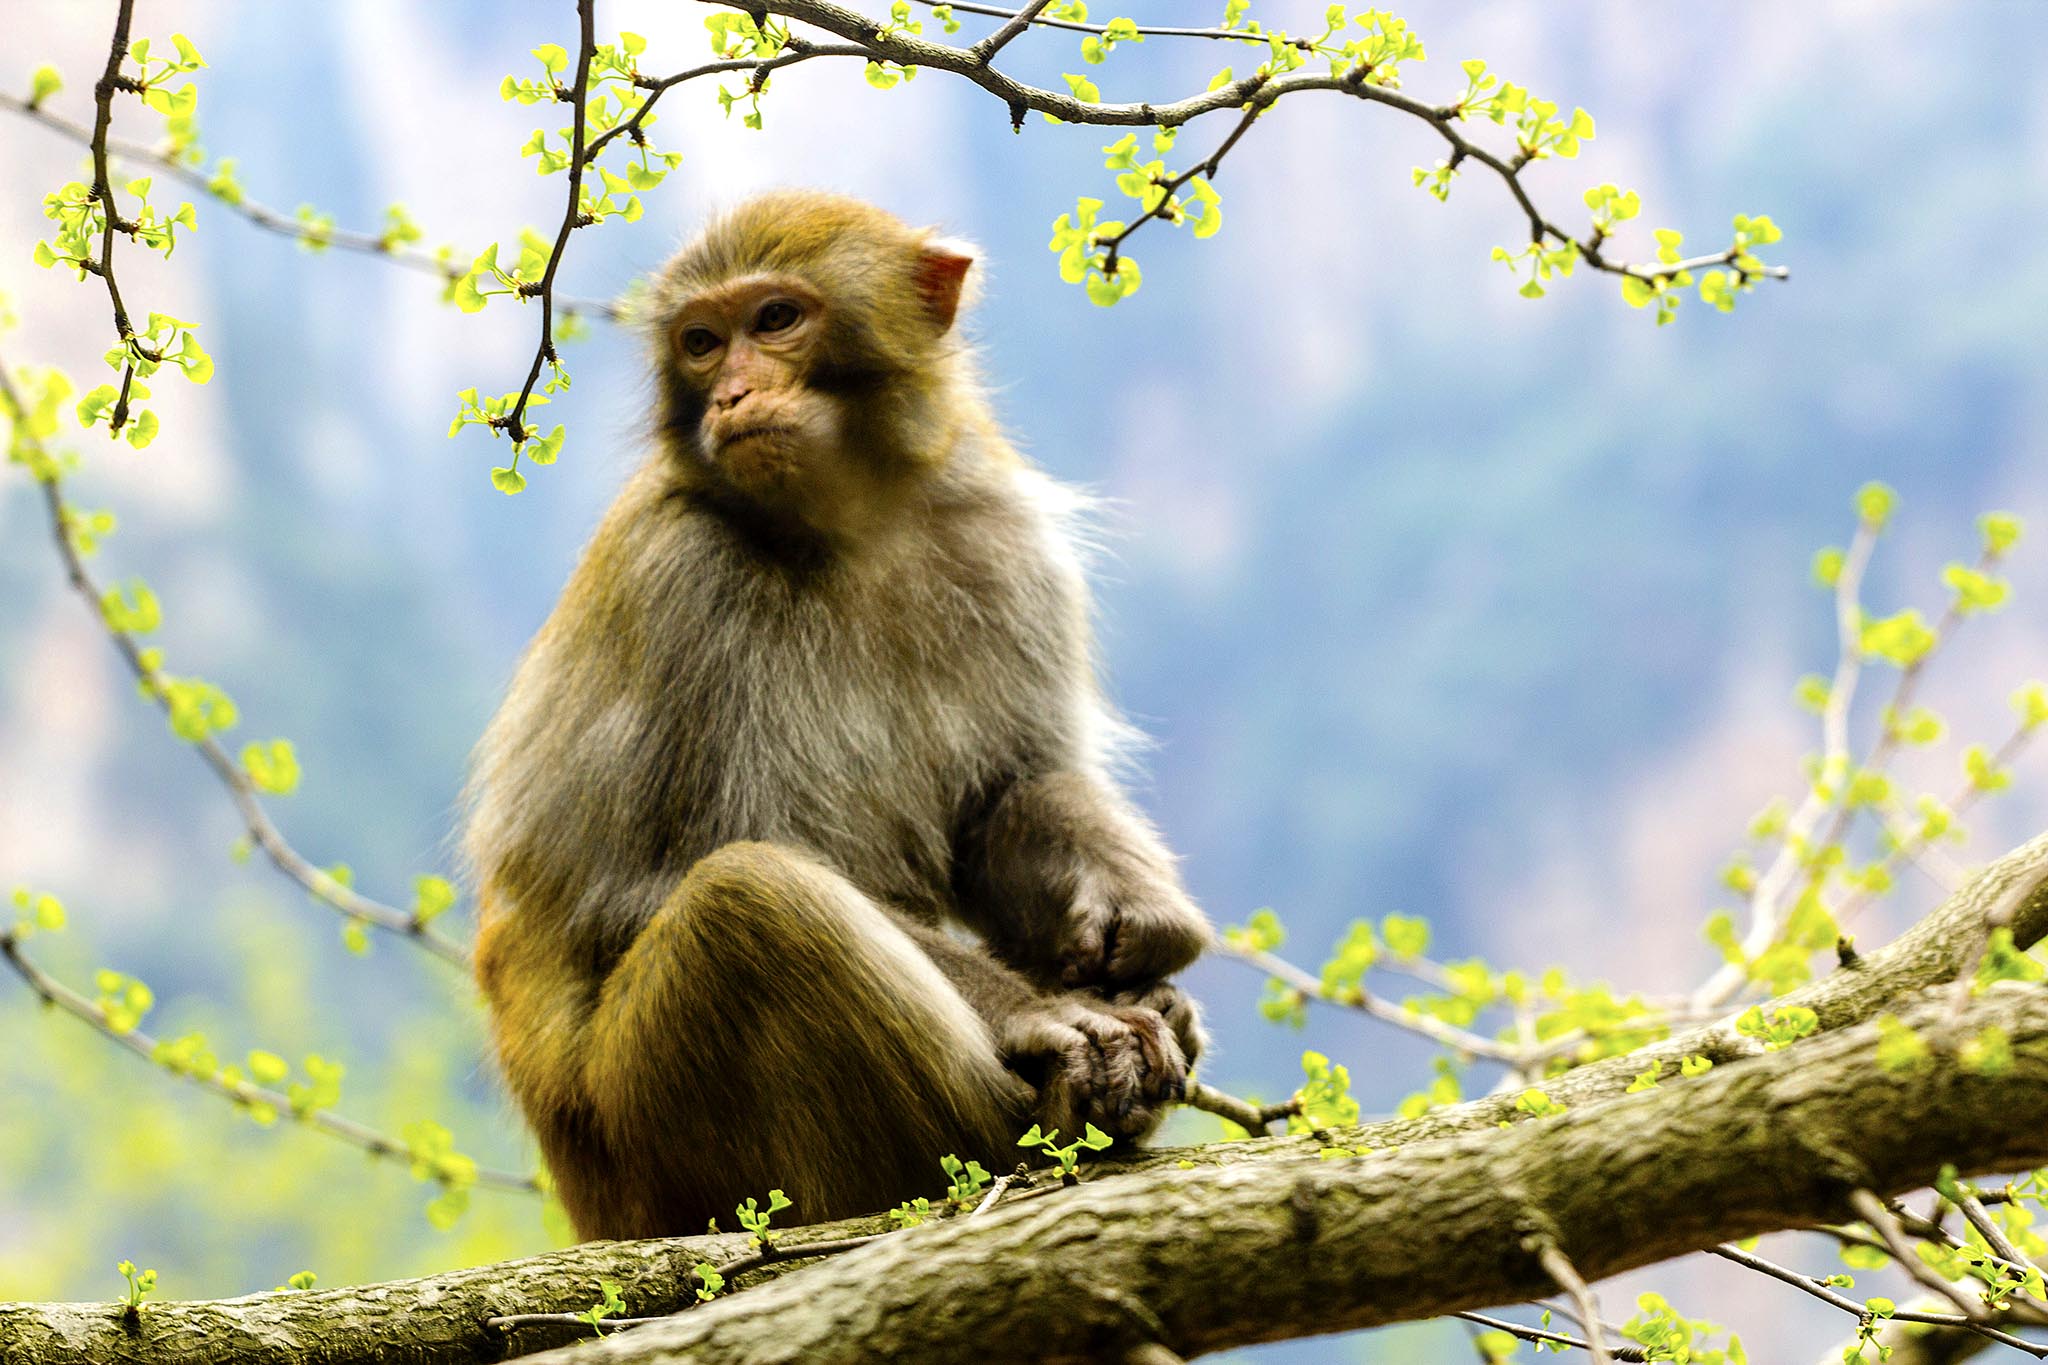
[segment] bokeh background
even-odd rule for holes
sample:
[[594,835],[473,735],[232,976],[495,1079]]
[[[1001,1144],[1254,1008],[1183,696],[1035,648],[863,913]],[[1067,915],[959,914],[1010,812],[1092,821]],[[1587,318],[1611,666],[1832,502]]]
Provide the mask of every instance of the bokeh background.
[[[722,118],[707,84],[669,97],[657,140],[686,155],[640,221],[578,235],[563,285],[601,296],[649,270],[713,207],[774,183],[832,186],[973,238],[986,249],[987,295],[973,323],[1005,418],[1037,461],[1112,501],[1099,591],[1114,693],[1154,740],[1142,793],[1219,922],[1275,906],[1311,967],[1354,915],[1428,915],[1441,952],[1679,990],[1713,965],[1698,925],[1718,902],[1714,871],[1760,804],[1793,788],[1812,725],[1789,700],[1796,676],[1832,665],[1829,611],[1806,577],[1811,551],[1848,535],[1855,486],[1886,479],[1904,504],[1871,577],[1873,605],[1938,607],[1940,566],[1975,552],[1974,514],[2003,506],[2047,528],[2048,89],[2037,80],[2048,10],[2027,1],[1545,5],[1419,0],[1400,9],[1429,43],[1410,90],[1447,98],[1469,55],[1600,122],[1580,161],[1533,169],[1531,187],[1567,223],[1585,186],[1610,179],[1643,192],[1644,221],[1714,247],[1736,211],[1773,214],[1794,276],[1723,317],[1692,302],[1662,330],[1593,277],[1529,303],[1486,253],[1521,230],[1498,185],[1468,174],[1444,206],[1408,185],[1440,152],[1427,128],[1335,96],[1289,98],[1225,165],[1223,234],[1203,244],[1154,226],[1132,243],[1147,283],[1113,311],[1058,281],[1047,228],[1082,193],[1113,199],[1098,131],[1009,122],[988,96],[935,72],[884,94],[822,61],[777,78],[761,134]],[[415,873],[450,870],[450,824],[467,748],[626,469],[648,393],[636,339],[602,325],[568,351],[567,452],[514,499],[487,484],[503,452],[479,433],[446,439],[456,389],[517,387],[539,319],[508,304],[463,317],[423,277],[342,252],[315,257],[202,202],[200,228],[166,265],[125,250],[120,275],[135,305],[198,321],[219,368],[210,387],[158,383],[164,434],[144,453],[90,439],[77,497],[122,519],[98,571],[146,574],[165,602],[168,666],[218,680],[242,707],[242,738],[292,737],[307,777],[276,815],[309,857],[351,863],[364,890],[402,900]],[[34,947],[72,981],[112,965],[155,986],[154,1030],[346,1062],[343,1110],[389,1129],[432,1117],[482,1160],[522,1166],[532,1154],[482,1064],[475,994],[454,972],[388,939],[352,957],[335,920],[261,865],[232,862],[233,814],[199,763],[135,694],[95,623],[63,586],[31,484],[0,477],[0,880],[62,895],[73,927]],[[117,1258],[159,1267],[166,1297],[241,1294],[313,1268],[325,1284],[395,1277],[544,1248],[559,1239],[532,1201],[484,1192],[453,1230],[429,1227],[410,1176],[289,1125],[273,1131],[125,1056],[0,978],[0,1298],[113,1297]],[[144,3],[135,31],[198,42],[203,144],[237,159],[251,196],[368,228],[397,200],[463,255],[559,218],[560,179],[538,180],[516,149],[553,112],[500,103],[495,88],[537,42],[575,43],[569,5]],[[43,193],[80,172],[77,146],[0,115],[0,283],[23,320],[0,353],[96,383],[109,329],[104,294],[31,266]],[[1369,1111],[1425,1083],[1427,1051],[1360,1018],[1318,1009],[1299,1035],[1258,1017],[1256,974],[1219,961],[1191,973],[1219,1039],[1210,1079],[1244,1093],[1290,1090],[1303,1045],[1347,1061]],[[2022,544],[2015,607],[1961,637],[1928,690],[1964,740],[2000,738],[2011,687],[2048,667],[2048,555]],[[1687,1264],[1605,1287],[1611,1317],[1646,1283],[1741,1331],[1759,1360],[1815,1352],[1847,1323],[1760,1278]],[[44,60],[68,79],[53,108],[86,120],[113,6],[0,0],[0,86],[20,94]],[[1108,99],[1173,96],[1245,54],[1154,39],[1091,71]],[[1245,1361],[1469,1359],[1462,1328],[1440,1323],[1243,1353]],[[599,29],[645,32],[651,71],[703,60],[703,8],[605,0]],[[2043,826],[2045,788],[2026,772],[1964,855],[1981,859]],[[1050,84],[1081,67],[1070,38],[1045,34],[1012,48],[1015,69]],[[1269,26],[1319,30],[1322,4],[1261,0]],[[1208,5],[1131,3],[1141,22],[1213,21]],[[1911,883],[1865,941],[1928,903]],[[116,133],[152,137],[156,119],[123,101]],[[1197,154],[1225,130],[1198,124],[1181,144]]]

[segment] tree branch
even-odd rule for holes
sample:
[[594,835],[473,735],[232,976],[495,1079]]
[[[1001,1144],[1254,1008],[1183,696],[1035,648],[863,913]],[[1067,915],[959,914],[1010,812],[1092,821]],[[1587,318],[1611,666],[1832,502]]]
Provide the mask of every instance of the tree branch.
[[[1854,1189],[1892,1195],[1929,1184],[1949,1161],[1968,1175],[2048,1162],[2048,988],[2003,984],[1970,1003],[1964,1026],[2003,1029],[2012,1040],[2012,1070],[1978,1075],[1941,1049],[1919,1070],[1889,1071],[1874,1063],[1880,1034],[1873,1025],[1838,1030],[1695,1078],[1543,1119],[1485,1128],[1343,1160],[1309,1160],[1313,1142],[1269,1140],[1150,1152],[1125,1165],[1097,1163],[1083,1183],[893,1235],[666,1321],[534,1359],[537,1365],[772,1361],[1031,1362],[1110,1359],[1152,1342],[1185,1356],[1267,1340],[1361,1328],[1525,1301],[1553,1288],[1530,1234],[1540,1228],[1589,1281],[1732,1239],[1845,1218]],[[147,1358],[156,1365],[477,1360],[505,1350],[484,1320],[519,1312],[587,1309],[600,1277],[618,1280],[636,1317],[675,1310],[691,1298],[689,1266],[744,1255],[743,1236],[595,1244],[550,1256],[369,1288],[150,1307],[130,1326],[115,1306],[0,1306],[0,1348],[26,1365],[66,1365]],[[884,1220],[863,1218],[788,1235],[830,1241],[880,1231]],[[1949,1005],[1938,993],[1898,1011],[1909,1025],[1937,1028]]]
[[[1449,145],[1454,163],[1470,160],[1496,173],[1527,221],[1531,242],[1575,245],[1579,258],[1595,270],[1649,282],[1665,281],[1690,270],[1733,265],[1742,247],[1674,262],[1645,266],[1610,258],[1603,250],[1604,236],[1596,229],[1580,239],[1549,220],[1532,201],[1519,176],[1535,160],[1525,152],[1507,160],[1463,135],[1457,106],[1433,106],[1389,86],[1372,83],[1364,70],[1325,74],[1301,70],[1275,75],[1258,73],[1170,103],[1089,103],[1067,94],[1021,82],[991,65],[989,38],[972,48],[955,47],[877,23],[874,19],[830,0],[698,0],[707,4],[773,14],[811,25],[862,47],[877,61],[942,70],[965,78],[1003,101],[1016,118],[1023,109],[1043,113],[1067,123],[1099,126],[1175,128],[1215,110],[1238,109],[1255,100],[1264,108],[1291,94],[1312,90],[1331,91],[1392,108],[1429,124]],[[1036,19],[1039,5],[1016,13],[995,36],[1009,39]],[[1764,266],[1759,273],[1770,278],[1786,279],[1790,272],[1782,266]]]
[[[262,805],[257,789],[243,768],[210,733],[192,744],[229,793],[251,841],[275,867],[319,900],[347,916],[410,939],[443,960],[466,968],[469,956],[463,946],[432,928],[421,915],[365,897],[312,864],[285,839]],[[58,475],[39,478],[50,526],[69,583],[83,599],[146,694],[169,713],[171,700],[159,672],[129,632],[112,627],[104,608],[105,592],[93,578],[68,531],[69,511]],[[25,405],[4,360],[0,358],[0,406],[48,471],[58,468],[56,461],[29,430]]]
[[[157,1040],[139,1028],[114,1028],[98,1004],[49,975],[26,956],[13,932],[0,932],[0,956],[44,1003],[80,1020],[117,1046],[245,1110],[263,1108],[280,1118],[289,1118],[378,1157],[408,1162],[415,1160],[412,1144],[327,1109],[300,1108],[286,1093],[247,1081],[225,1077],[218,1072],[167,1065]],[[436,1167],[428,1175],[446,1187],[473,1184],[531,1195],[540,1194],[540,1183],[533,1175],[478,1166],[467,1180]]]
[[[201,168],[142,144],[111,137],[105,140],[106,151],[123,162],[145,164],[205,194],[213,202],[262,230],[312,245],[374,256],[404,267],[436,276],[445,284],[461,278],[467,270],[456,258],[394,241],[389,234],[313,225],[246,197],[227,197]],[[28,100],[0,91],[0,107],[90,149],[94,143],[94,132]],[[609,300],[556,296],[564,315],[587,315],[617,322],[625,317],[621,305]]]

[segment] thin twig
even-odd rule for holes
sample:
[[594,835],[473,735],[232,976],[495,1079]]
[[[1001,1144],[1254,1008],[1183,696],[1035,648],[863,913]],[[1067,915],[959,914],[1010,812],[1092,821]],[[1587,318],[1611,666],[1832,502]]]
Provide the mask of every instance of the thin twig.
[[1272,1123],[1299,1113],[1302,1107],[1299,1095],[1277,1104],[1257,1105],[1200,1082],[1191,1082],[1184,1101],[1188,1106],[1211,1113],[1238,1125],[1253,1135],[1268,1135]]
[[[1593,1349],[1586,1340],[1542,1328],[1530,1326],[1469,1311],[1460,1311],[1453,1316],[1491,1329],[1506,1332],[1522,1340],[1534,1343],[1548,1343],[1589,1350]],[[1611,1360],[1626,1362],[1642,1362],[1648,1360],[1647,1350],[1638,1346],[1606,1347]]]
[[1766,951],[1777,938],[1787,895],[1814,830],[1846,786],[1850,756],[1848,721],[1862,666],[1860,586],[1878,537],[1874,526],[1860,521],[1836,577],[1833,596],[1837,630],[1838,660],[1822,715],[1823,749],[1820,772],[1786,826],[1773,861],[1752,889],[1749,905],[1749,927],[1740,944],[1742,960],[1723,964],[1692,996],[1696,1008],[1715,1008],[1727,1003],[1749,980],[1746,964]]
[[[452,965],[467,966],[466,948],[437,931],[421,916],[361,895],[302,857],[284,838],[261,804],[257,789],[241,766],[210,733],[193,745],[230,794],[248,836],[276,868],[321,901],[347,916],[412,940]],[[49,523],[69,582],[104,629],[122,659],[148,695],[169,712],[169,694],[159,673],[130,633],[112,628],[102,605],[105,593],[89,572],[67,529],[70,518],[60,479],[53,473],[41,482]],[[54,471],[56,463],[27,427],[26,408],[4,362],[0,360],[0,401],[45,467]]]
[[[298,1110],[286,1094],[251,1082],[226,1080],[216,1072],[184,1070],[164,1065],[158,1059],[158,1040],[138,1029],[115,1029],[95,1002],[55,979],[25,956],[13,931],[0,932],[0,955],[42,1000],[87,1024],[104,1037],[137,1056],[243,1108],[263,1106],[377,1156],[409,1162],[414,1157],[408,1144],[329,1110]],[[541,1192],[534,1176],[478,1166],[473,1176],[476,1184],[528,1194]],[[453,1183],[437,1173],[434,1178],[445,1184]]]
[[[123,349],[130,345],[135,335],[116,280],[113,259],[114,236],[123,226],[113,193],[109,171],[108,141],[114,92],[123,87],[120,68],[128,53],[134,0],[119,0],[116,23],[104,72],[94,86],[95,122],[89,143],[93,162],[93,196],[99,203],[103,219],[101,254],[93,272],[100,276],[111,302],[116,334]],[[134,356],[125,357],[119,393],[110,415],[111,431],[117,435],[128,421],[135,370]]]
[[[1462,111],[1457,105],[1435,106],[1369,80],[1363,70],[1329,74],[1300,70],[1280,75],[1255,74],[1170,103],[1086,103],[1070,94],[1030,85],[997,70],[980,49],[955,47],[877,23],[874,19],[829,0],[698,0],[751,13],[772,13],[813,26],[864,47],[874,60],[939,70],[964,77],[1004,102],[1016,118],[1025,110],[1048,114],[1065,123],[1099,126],[1174,128],[1217,110],[1239,109],[1256,96],[1268,104],[1295,93],[1319,89],[1386,106],[1426,122],[1450,145],[1454,160],[1477,162],[1498,176],[1526,220],[1531,241],[1575,246],[1578,258],[1597,271],[1659,284],[1685,272],[1719,266],[1732,267],[1743,251],[1736,246],[1680,261],[1646,266],[1610,258],[1597,231],[1578,239],[1545,217],[1527,193],[1519,175],[1534,159],[1520,153],[1511,162],[1467,138],[1459,129]],[[1786,279],[1790,272],[1782,266],[1763,266],[1757,273],[1773,279]]]
[[1926,1288],[1955,1304],[1960,1312],[1973,1323],[1981,1323],[1989,1317],[1989,1311],[1983,1302],[1942,1277],[1921,1261],[1891,1209],[1874,1192],[1859,1189],[1850,1194],[1849,1203],[1883,1241],[1900,1268]]
[[1594,1294],[1553,1237],[1543,1236],[1538,1239],[1536,1250],[1539,1262],[1550,1277],[1572,1300],[1588,1333],[1586,1348],[1594,1365],[1611,1365],[1613,1357],[1602,1333],[1597,1328],[1601,1318]]
[[594,0],[577,0],[579,40],[575,81],[571,94],[572,114],[571,148],[567,169],[566,209],[537,290],[542,312],[540,340],[530,370],[515,403],[502,420],[504,431],[517,446],[530,434],[522,421],[544,366],[557,360],[553,332],[554,307],[553,284],[570,235],[582,220],[581,185],[588,159],[585,147],[589,77],[596,46],[594,30]]
[[[1729,1243],[1706,1249],[1711,1253],[1791,1285],[1816,1298],[1861,1319],[1870,1318],[1870,1309],[1865,1303],[1841,1294],[1820,1280],[1768,1260]],[[1897,1308],[1890,1315],[1892,1320],[1967,1330],[2041,1358],[2048,1358],[2048,1346],[2036,1345],[1965,1316]],[[1953,1296],[1944,1295],[1944,1300],[1953,1301]]]
[[[1362,988],[1337,1000],[1323,991],[1321,981],[1309,972],[1266,950],[1219,942],[1215,951],[1248,962],[1307,997],[1354,1008],[1380,1020],[1420,1034],[1454,1050],[1473,1056],[1514,1064],[1525,1064],[1535,1059],[1520,1047],[1491,1039],[1414,1010],[1387,1001]],[[1554,1053],[1575,1046],[1580,1037],[1560,1038],[1546,1043],[1541,1051]]]
[[975,1217],[981,1215],[991,1208],[1001,1199],[1018,1177],[1013,1173],[996,1178],[987,1192],[967,1217]]
[[[394,241],[386,234],[313,225],[245,197],[232,199],[221,195],[205,172],[173,156],[144,145],[109,137],[105,143],[110,154],[120,161],[145,164],[204,193],[209,200],[260,229],[312,245],[378,257],[399,266],[435,276],[445,284],[460,279],[468,272],[465,264],[426,249]],[[92,131],[29,101],[0,91],[0,109],[11,111],[88,148],[94,143]],[[624,320],[624,309],[614,301],[557,295],[557,302],[565,315],[592,316],[615,322]]]
[[1959,1182],[1957,1208],[1985,1240],[1993,1253],[2008,1263],[2023,1268],[2030,1266],[2031,1262],[2011,1241],[1970,1187]]
[[[970,50],[976,60],[985,65],[1005,46],[1023,33],[1028,27],[1038,22],[1044,9],[1048,7],[1050,0],[1033,0],[1019,11],[1002,13],[1006,22],[992,34],[976,43]],[[985,13],[989,11],[969,11]]]
[[[917,0],[928,7],[943,3],[953,11],[1009,21],[1000,32],[1009,33],[1004,39],[1005,44],[1018,34],[1008,32],[1013,25],[1020,34],[1026,26],[1100,35],[1108,31],[1108,25],[1041,16],[1049,0],[1039,0],[1020,11],[964,0]],[[1266,33],[1243,28],[1238,29],[1160,26],[1138,26],[1135,30],[1140,36],[1209,39],[1254,43],[1263,48],[1270,44]],[[1308,39],[1293,38],[1288,40],[1291,46],[1305,50],[1312,45]]]

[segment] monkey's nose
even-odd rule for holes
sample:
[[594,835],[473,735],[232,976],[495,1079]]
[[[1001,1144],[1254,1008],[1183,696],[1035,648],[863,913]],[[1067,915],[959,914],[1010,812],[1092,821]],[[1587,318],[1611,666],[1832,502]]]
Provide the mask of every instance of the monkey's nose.
[[715,401],[720,408],[729,410],[751,394],[751,386],[741,386],[718,393],[715,397]]

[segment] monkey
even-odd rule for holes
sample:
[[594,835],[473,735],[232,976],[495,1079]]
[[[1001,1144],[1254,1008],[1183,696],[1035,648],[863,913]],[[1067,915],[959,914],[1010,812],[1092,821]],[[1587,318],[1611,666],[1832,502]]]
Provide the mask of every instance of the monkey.
[[1117,784],[1131,734],[1098,685],[1081,535],[1082,499],[1024,459],[1002,434],[957,324],[976,261],[972,248],[850,197],[786,189],[748,200],[715,219],[657,275],[644,313],[655,378],[649,452],[603,517],[553,611],[529,646],[473,757],[463,844],[480,911],[476,961],[499,1071],[530,1124],[572,1225],[583,1239],[685,1234],[775,1186],[808,1222],[872,1212],[932,1189],[942,1155],[1012,1166],[1026,1125],[1139,1141],[1184,1093],[1203,1038],[1195,1005],[1171,980],[1212,938],[1160,836]]

